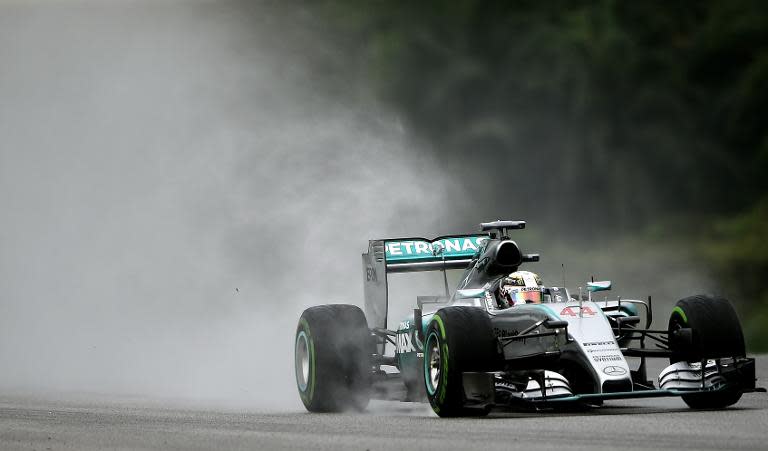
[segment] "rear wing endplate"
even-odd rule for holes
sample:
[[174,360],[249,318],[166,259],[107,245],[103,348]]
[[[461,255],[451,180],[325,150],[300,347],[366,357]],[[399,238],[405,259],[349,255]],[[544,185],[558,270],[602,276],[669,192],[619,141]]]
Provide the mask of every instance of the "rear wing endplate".
[[365,310],[369,327],[386,328],[388,303],[387,274],[392,273],[417,272],[467,268],[486,240],[490,238],[489,234],[443,236],[432,240],[421,238],[408,238],[373,240],[369,241],[368,253],[362,254],[364,281]]

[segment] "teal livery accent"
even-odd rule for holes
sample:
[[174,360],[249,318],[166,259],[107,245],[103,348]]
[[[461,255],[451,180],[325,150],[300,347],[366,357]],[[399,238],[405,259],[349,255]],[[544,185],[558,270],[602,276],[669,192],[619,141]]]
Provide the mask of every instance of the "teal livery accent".
[[611,288],[611,282],[609,281],[601,281],[597,282],[588,282],[587,285],[587,290],[591,292],[603,291],[610,290]]
[[[385,256],[387,262],[420,262],[439,261],[443,259],[466,258],[470,258],[474,256],[488,239],[488,235],[466,235],[460,236],[442,238],[432,242],[425,240],[419,240],[385,241]],[[433,244],[439,244],[444,251],[435,256]]]
[[422,316],[422,336],[425,336],[427,331],[428,326],[431,320],[434,315],[434,313],[432,314],[427,314]]
[[[413,316],[409,315],[400,322],[396,331],[398,333],[406,331],[410,331],[414,329],[415,325],[413,322]],[[431,320],[435,313],[423,313],[422,316],[422,332],[425,333],[430,320]]]
[[419,355],[415,352],[405,352],[397,355],[400,369],[403,373],[409,372],[418,368],[421,363]]
[[[396,332],[398,333],[409,332],[415,328],[415,326],[412,322],[412,318],[413,317],[409,316],[400,323]],[[429,324],[435,313],[422,314],[422,333],[425,335]]]
[[456,299],[485,299],[486,290],[482,288],[475,288],[473,289],[458,289],[453,297]]
[[638,314],[638,310],[636,306],[636,305],[629,303],[625,303],[621,304],[621,309],[625,311],[628,315],[633,316],[637,316]]
[[[408,317],[401,322],[396,330],[395,349],[395,353],[400,359],[401,363],[401,367],[417,357],[417,353],[419,354],[423,352],[423,344],[418,338],[416,331],[416,326],[411,317]],[[426,335],[426,331],[430,322],[434,315],[433,313],[422,315],[422,337]]]
[[544,312],[552,317],[557,320],[562,320],[562,319],[559,314],[558,314],[551,308],[545,304],[526,304],[539,309],[544,311]]

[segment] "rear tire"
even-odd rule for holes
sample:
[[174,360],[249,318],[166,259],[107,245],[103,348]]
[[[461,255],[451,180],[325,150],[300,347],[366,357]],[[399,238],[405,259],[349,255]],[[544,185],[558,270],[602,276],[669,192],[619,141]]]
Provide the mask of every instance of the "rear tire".
[[424,374],[427,396],[434,412],[442,417],[471,416],[483,416],[488,414],[488,408],[475,408],[465,407],[465,397],[463,385],[463,373],[492,371],[498,359],[495,336],[492,331],[490,319],[485,311],[476,307],[458,306],[444,308],[435,313],[428,326],[424,346]]
[[[742,329],[735,311],[729,301],[724,298],[706,295],[698,295],[685,298],[678,301],[670,317],[668,331],[673,357],[669,360],[672,364],[680,361],[699,362],[705,359],[714,359],[726,357],[744,357],[746,353]],[[690,407],[696,409],[719,409],[735,404],[743,395],[737,388],[709,393],[683,395],[682,399]],[[691,342],[683,346],[674,337],[678,330],[691,328]]]
[[295,344],[295,366],[297,387],[302,401],[309,412],[340,412],[350,410],[363,411],[370,400],[370,392],[372,371],[371,360],[374,344],[370,334],[365,316],[359,307],[352,305],[333,304],[313,307],[304,311],[300,318],[296,333]]

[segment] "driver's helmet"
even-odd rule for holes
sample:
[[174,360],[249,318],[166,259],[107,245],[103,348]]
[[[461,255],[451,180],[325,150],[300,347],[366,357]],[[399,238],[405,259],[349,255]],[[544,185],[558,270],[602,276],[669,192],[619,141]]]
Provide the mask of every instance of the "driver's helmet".
[[527,271],[516,271],[503,278],[500,282],[498,290],[498,294],[499,308],[507,308],[519,304],[530,303],[534,303],[538,304],[542,302],[542,283],[541,279],[537,274]]

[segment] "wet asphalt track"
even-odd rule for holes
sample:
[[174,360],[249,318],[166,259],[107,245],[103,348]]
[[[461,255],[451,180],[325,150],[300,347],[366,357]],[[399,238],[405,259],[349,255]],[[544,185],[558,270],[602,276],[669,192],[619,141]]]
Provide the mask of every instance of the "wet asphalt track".
[[[410,403],[373,402],[366,414],[322,415],[300,412],[256,412],[249,408],[216,407],[181,401],[127,399],[101,396],[34,396],[15,394],[0,394],[0,450],[191,449],[347,449],[351,450],[436,449],[446,450],[535,449],[768,449],[768,394],[746,394],[736,407],[721,411],[691,411],[678,398],[614,401],[603,407],[583,412],[495,414],[483,419],[438,419],[426,405]],[[758,384],[765,386],[768,375],[768,355],[758,358]]]

